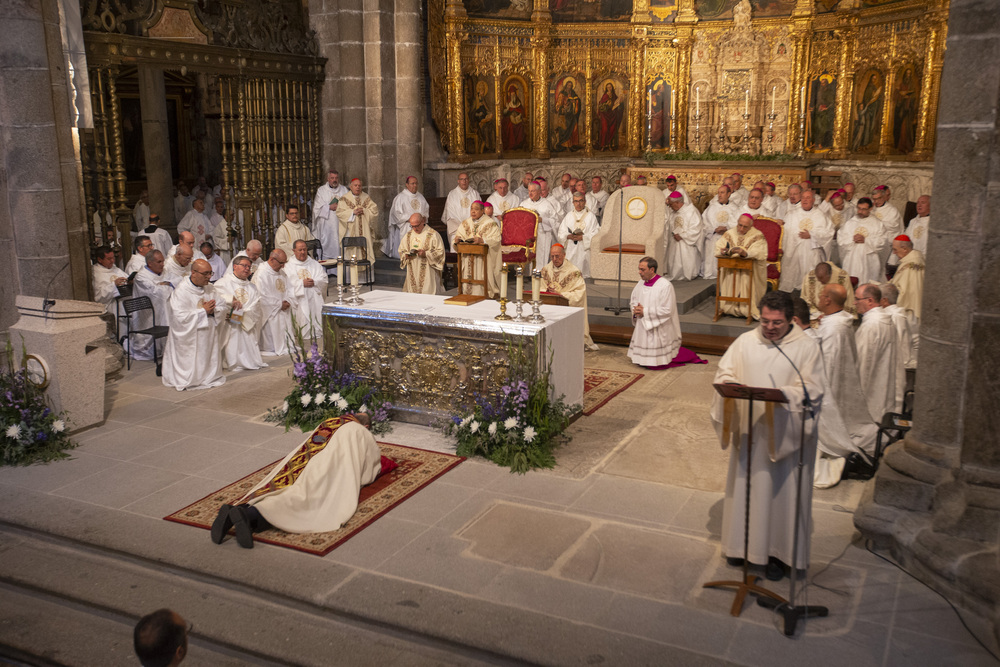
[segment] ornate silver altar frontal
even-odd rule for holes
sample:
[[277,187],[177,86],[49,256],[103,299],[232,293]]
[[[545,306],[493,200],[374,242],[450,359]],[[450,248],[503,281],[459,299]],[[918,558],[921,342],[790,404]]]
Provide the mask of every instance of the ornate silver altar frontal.
[[522,349],[528,358],[536,360],[535,369],[544,369],[547,361],[544,329],[508,322],[472,320],[442,316],[409,314],[360,308],[347,308],[328,303],[323,310],[326,349],[337,370],[352,373],[367,379],[391,396],[394,418],[405,422],[427,424],[438,418],[445,418],[473,407],[476,394],[487,396],[496,395],[508,376],[510,367],[509,346]]

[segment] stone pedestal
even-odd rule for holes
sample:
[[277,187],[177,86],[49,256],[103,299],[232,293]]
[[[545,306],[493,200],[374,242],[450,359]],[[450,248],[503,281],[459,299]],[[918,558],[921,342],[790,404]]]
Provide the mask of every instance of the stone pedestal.
[[76,430],[102,422],[104,418],[105,355],[103,349],[90,344],[105,335],[107,324],[100,318],[105,308],[99,303],[67,300],[50,300],[46,309],[44,299],[36,297],[18,296],[15,302],[21,318],[9,329],[10,340],[17,354],[23,341],[25,352],[40,358],[48,369],[49,383],[46,393],[55,412],[65,411],[71,430]]

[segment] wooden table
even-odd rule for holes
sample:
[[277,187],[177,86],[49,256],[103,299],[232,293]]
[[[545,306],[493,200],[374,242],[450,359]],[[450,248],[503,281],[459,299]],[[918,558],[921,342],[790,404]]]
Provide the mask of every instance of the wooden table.
[[[718,257],[715,315],[713,321],[718,321],[721,315],[718,302],[723,301],[748,304],[747,324],[752,324],[753,282],[753,260],[749,258],[735,257]],[[748,292],[746,297],[730,296],[722,296],[722,272],[724,268],[732,271],[732,291],[735,296],[737,289],[737,279],[741,272],[746,272],[748,276]]]

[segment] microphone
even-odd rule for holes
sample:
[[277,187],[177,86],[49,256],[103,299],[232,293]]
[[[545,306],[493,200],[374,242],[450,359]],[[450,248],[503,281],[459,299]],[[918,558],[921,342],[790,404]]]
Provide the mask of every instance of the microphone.
[[772,341],[772,343],[775,347],[789,362],[799,377],[804,392],[803,404],[804,412],[806,412],[810,418],[814,418],[814,412],[811,405],[811,400],[803,377],[797,366],[783,350],[777,341]]
[[55,300],[50,300],[48,297],[50,287],[52,283],[69,265],[69,261],[67,261],[62,268],[53,275],[46,287],[45,295],[43,299],[43,312],[45,312],[47,318],[47,312],[50,307],[55,305]]

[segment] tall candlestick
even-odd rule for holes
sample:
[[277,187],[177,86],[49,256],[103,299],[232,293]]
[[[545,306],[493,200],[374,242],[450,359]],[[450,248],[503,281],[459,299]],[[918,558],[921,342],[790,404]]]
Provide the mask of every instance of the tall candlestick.
[[776,88],[776,86],[772,86],[772,102],[771,113],[774,114],[775,110]]
[[696,115],[700,115],[700,88],[696,87]]
[[540,299],[539,295],[540,291],[541,275],[539,270],[535,270],[532,275],[532,301],[538,302]]
[[805,113],[806,105],[806,87],[803,85],[800,92],[800,113],[803,114]]
[[338,269],[337,272],[337,286],[343,286],[344,268],[344,256],[338,256],[336,261]]
[[749,113],[749,91],[748,88],[745,92],[745,109],[744,113],[747,114]]
[[352,286],[357,286],[359,278],[358,279],[359,274],[358,265],[356,259],[356,254],[352,254],[351,263],[351,278]]
[[503,263],[502,268],[500,286],[500,298],[506,299],[508,290],[508,267],[507,263]]
[[516,272],[516,301],[523,301],[523,267],[518,266]]

